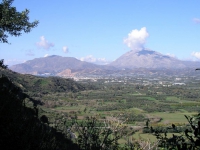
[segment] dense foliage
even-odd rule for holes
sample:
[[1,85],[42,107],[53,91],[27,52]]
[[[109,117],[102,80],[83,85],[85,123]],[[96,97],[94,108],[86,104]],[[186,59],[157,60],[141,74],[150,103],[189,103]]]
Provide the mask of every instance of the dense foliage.
[[27,9],[21,12],[18,12],[15,7],[11,7],[13,0],[3,0],[1,4],[0,2],[0,42],[7,43],[8,43],[7,37],[8,39],[8,34],[10,34],[12,36],[20,36],[22,33],[23,30],[26,33],[30,32],[32,28],[36,27],[37,26],[39,22],[38,21],[30,22],[29,21],[29,10],[27,10]]
[[[163,128],[152,128],[146,127],[145,130],[150,131],[155,135],[159,142],[159,147],[171,150],[199,150],[200,148],[200,114],[199,114],[195,116],[189,116],[185,115],[186,118],[189,124],[190,125],[188,125],[184,127],[178,127],[175,125],[173,123],[171,127]],[[167,135],[171,132],[172,133],[175,133],[171,136],[173,137]],[[175,134],[178,133],[180,134]]]
[[87,118],[86,120],[81,122],[77,122],[77,120],[75,120],[72,127],[71,128],[72,131],[76,131],[78,134],[78,138],[74,141],[79,145],[80,149],[89,150],[101,150],[114,149],[118,149],[119,147],[119,145],[118,140],[123,136],[119,134],[122,134],[120,130],[118,130],[117,131],[118,127],[115,132],[113,129],[108,126],[106,126],[99,121],[94,117],[90,117],[92,118]]

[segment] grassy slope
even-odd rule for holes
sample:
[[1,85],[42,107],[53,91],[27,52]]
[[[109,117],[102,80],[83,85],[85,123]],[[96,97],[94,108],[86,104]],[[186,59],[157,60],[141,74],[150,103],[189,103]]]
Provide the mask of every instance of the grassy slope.
[[70,91],[75,92],[84,90],[85,88],[83,85],[79,84],[71,79],[65,79],[57,77],[47,77],[49,78],[35,76],[27,74],[20,74],[12,71],[8,69],[4,69],[0,68],[0,76],[3,75],[7,76],[9,78],[18,86],[24,91],[35,92],[68,92]]

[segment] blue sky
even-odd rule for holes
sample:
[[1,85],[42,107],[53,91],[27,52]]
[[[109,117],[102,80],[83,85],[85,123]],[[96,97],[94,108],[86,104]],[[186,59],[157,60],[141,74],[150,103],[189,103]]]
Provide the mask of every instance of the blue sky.
[[43,0],[15,0],[13,4],[19,12],[26,8],[30,10],[30,21],[39,20],[39,25],[30,32],[19,37],[13,37],[9,36],[8,40],[11,44],[0,43],[0,59],[4,59],[6,64],[10,66],[14,64],[21,63],[28,60],[49,55],[58,55],[66,57],[72,57],[91,62],[102,63],[106,63],[114,60],[130,50],[139,50],[143,48],[147,48],[165,54],[175,57],[182,60],[200,60],[200,12],[199,8],[200,4],[200,0],[175,0],[91,0],[49,0],[51,1]]

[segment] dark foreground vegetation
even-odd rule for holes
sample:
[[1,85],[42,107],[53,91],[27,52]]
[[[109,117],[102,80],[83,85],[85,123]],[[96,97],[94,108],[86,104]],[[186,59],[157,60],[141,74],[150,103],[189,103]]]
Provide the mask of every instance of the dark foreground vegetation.
[[15,149],[28,150],[45,149],[43,150],[50,149],[54,150],[57,149],[78,149],[78,147],[75,143],[74,145],[71,140],[67,139],[65,135],[52,127],[48,126],[48,121],[45,116],[41,116],[39,120],[37,104],[32,108],[28,108],[25,103],[25,99],[29,98],[29,96],[23,93],[20,88],[14,85],[6,76],[0,78],[0,121],[1,119],[0,128],[0,144],[3,149],[10,149],[8,150]]

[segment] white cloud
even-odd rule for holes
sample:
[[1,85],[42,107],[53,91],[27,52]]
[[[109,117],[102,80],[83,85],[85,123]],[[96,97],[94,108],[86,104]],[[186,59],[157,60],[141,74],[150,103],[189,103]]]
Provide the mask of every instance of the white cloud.
[[102,65],[108,64],[110,61],[109,61],[104,58],[96,58],[91,55],[88,55],[88,56],[80,58],[81,61],[84,61],[97,64]]
[[52,47],[54,47],[54,44],[50,42],[47,41],[44,36],[41,36],[40,38],[40,42],[38,42],[35,44],[39,47],[47,50],[51,48]]
[[199,59],[200,59],[200,52],[192,52],[192,54],[191,55],[196,58]]
[[48,57],[49,55],[50,54],[45,54],[44,57]]
[[200,24],[200,19],[198,18],[193,18],[193,21],[198,24]]
[[96,57],[95,59],[92,55],[89,55],[85,57],[81,57],[80,59],[81,61],[94,62],[96,61]]
[[63,46],[62,50],[63,50],[64,53],[68,53],[69,49],[67,46]]
[[130,49],[131,47],[131,50],[135,51],[139,51],[143,49],[144,49],[144,44],[145,46],[146,39],[149,35],[146,29],[146,27],[144,27],[139,30],[136,29],[131,31],[128,35],[128,36],[125,40],[124,38],[124,42]]
[[175,58],[177,57],[173,54],[169,53],[168,53],[165,55]]

